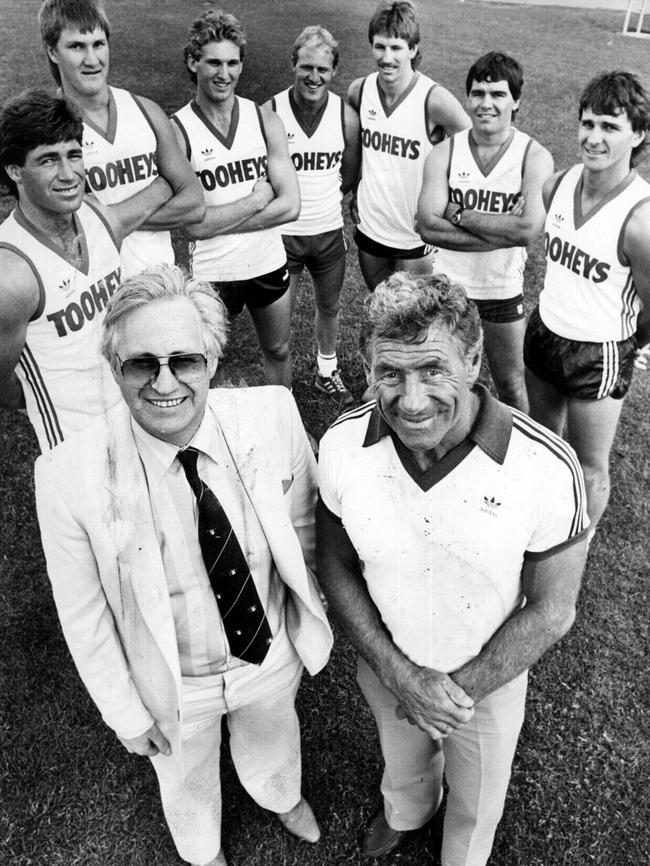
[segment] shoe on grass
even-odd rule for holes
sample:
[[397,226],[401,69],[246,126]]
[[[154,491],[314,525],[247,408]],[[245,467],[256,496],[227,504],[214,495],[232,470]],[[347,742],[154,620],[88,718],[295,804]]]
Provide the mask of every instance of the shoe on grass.
[[371,821],[365,834],[362,841],[362,850],[365,855],[373,857],[381,857],[388,854],[400,846],[406,835],[407,831],[401,831],[391,828],[388,824],[385,817],[383,804]]
[[303,797],[295,807],[288,812],[276,814],[279,820],[288,832],[307,842],[314,843],[318,842],[320,838],[321,832],[312,810],[308,803]]
[[331,376],[323,376],[317,373],[315,381],[315,388],[344,405],[348,405],[352,403],[354,398],[351,393],[344,384],[338,370],[334,370]]

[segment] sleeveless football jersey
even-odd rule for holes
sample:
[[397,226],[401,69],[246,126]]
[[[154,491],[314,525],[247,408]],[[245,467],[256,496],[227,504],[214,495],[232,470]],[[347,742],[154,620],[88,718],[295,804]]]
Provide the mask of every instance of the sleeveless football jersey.
[[340,97],[328,92],[328,101],[315,129],[309,134],[305,132],[295,114],[290,88],[273,97],[273,108],[283,122],[287,135],[288,150],[298,176],[301,200],[301,210],[298,220],[282,226],[282,234],[289,235],[311,236],[340,228],[343,224],[341,208],[341,163],[345,145],[343,129],[343,102]]
[[363,83],[359,110],[362,142],[362,175],[357,194],[361,232],[381,244],[403,250],[415,249],[422,246],[422,241],[414,227],[418,199],[422,183],[424,162],[432,147],[427,135],[426,116],[427,95],[437,85],[427,76],[417,73],[399,99],[387,113],[383,107],[377,85],[377,72],[366,77]]
[[[144,189],[158,176],[156,159],[157,139],[149,118],[135,97],[126,90],[109,87],[109,126],[105,132],[84,120],[83,150],[87,192],[93,193],[101,203],[108,205],[118,203]],[[169,231],[135,231],[125,238],[121,250],[122,277],[125,278],[151,266],[163,263],[173,264],[174,258]]]
[[35,430],[42,451],[55,447],[71,434],[85,429],[91,417],[103,413],[118,403],[121,395],[107,363],[100,354],[100,331],[106,305],[120,283],[120,256],[113,234],[101,215],[89,204],[83,203],[74,217],[80,240],[81,262],[78,266],[71,264],[49,238],[32,225],[18,208],[0,225],[0,246],[21,256],[30,266],[38,282],[41,296],[39,307],[27,328],[26,340],[16,371],[24,392],[28,416]]
[[546,276],[539,300],[540,315],[545,325],[553,332],[567,339],[591,342],[622,341],[633,335],[637,327],[637,320],[642,304],[636,291],[630,267],[621,261],[624,226],[632,211],[642,202],[650,198],[650,185],[633,171],[591,213],[583,215],[579,207],[583,165],[578,163],[562,175],[551,195],[545,225]]
[[[228,204],[249,195],[258,179],[266,173],[267,152],[265,136],[260,110],[253,101],[236,96],[232,114],[231,127],[227,136],[223,136],[193,100],[172,116],[185,137],[188,157],[203,187],[206,204],[212,206]],[[212,281],[244,280],[263,275],[279,268],[287,261],[279,227],[273,227],[255,232],[222,234],[208,239],[195,241],[191,246],[192,275]]]
[[[528,135],[514,129],[512,138],[496,163],[485,173],[475,155],[475,146],[468,129],[457,133],[450,140],[450,160],[448,169],[449,199],[465,208],[487,213],[506,214],[516,194],[520,192],[525,163],[531,140]],[[433,266],[434,272],[445,274],[465,287],[470,297],[479,300],[500,300],[515,297],[522,292],[524,270],[527,254],[526,247],[508,247],[491,251],[479,252],[460,251],[437,248]]]

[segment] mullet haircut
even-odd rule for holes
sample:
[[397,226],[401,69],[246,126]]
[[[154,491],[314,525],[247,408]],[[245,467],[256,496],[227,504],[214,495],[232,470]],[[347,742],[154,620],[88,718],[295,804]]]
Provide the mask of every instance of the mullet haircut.
[[[44,0],[38,14],[38,20],[42,42],[46,48],[54,49],[57,45],[63,29],[76,29],[83,33],[90,33],[97,28],[103,30],[108,41],[110,37],[110,25],[102,6],[97,0]],[[62,84],[58,65],[53,63],[48,54],[47,59],[52,76],[58,85]]]

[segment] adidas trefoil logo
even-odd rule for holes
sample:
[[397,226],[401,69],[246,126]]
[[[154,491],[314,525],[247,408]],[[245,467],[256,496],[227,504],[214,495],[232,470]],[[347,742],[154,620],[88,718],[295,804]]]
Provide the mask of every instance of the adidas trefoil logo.
[[374,119],[376,118],[376,110],[372,108],[371,108],[368,110],[369,118]]
[[88,149],[94,147],[94,140],[85,140],[85,138],[82,142],[82,147]]
[[213,153],[213,148],[206,148],[201,150],[201,154],[206,158],[208,158],[212,157]]
[[458,171],[458,176],[460,180],[467,180],[470,176],[470,172],[468,171]]
[[291,132],[287,133],[287,139],[289,143],[293,143],[295,138],[295,134]]
[[69,277],[68,279],[64,279],[63,281],[58,287],[60,291],[66,292],[70,289],[70,285],[71,281]]
[[564,220],[564,216],[559,213],[557,213],[553,215],[552,220],[553,223],[556,227],[561,228],[563,224]]
[[484,513],[488,514],[495,517],[497,516],[497,510],[501,507],[501,502],[497,501],[495,497],[483,496],[483,506],[481,506],[479,510]]

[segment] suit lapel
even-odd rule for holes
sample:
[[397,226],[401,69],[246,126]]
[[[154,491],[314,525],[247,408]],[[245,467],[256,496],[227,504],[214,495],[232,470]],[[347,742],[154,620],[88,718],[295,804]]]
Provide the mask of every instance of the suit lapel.
[[105,485],[107,528],[117,551],[117,568],[121,579],[129,579],[142,617],[173,673],[180,678],[177,644],[173,618],[164,568],[154,524],[146,476],[133,436],[129,414],[126,410],[110,425],[106,450]]

